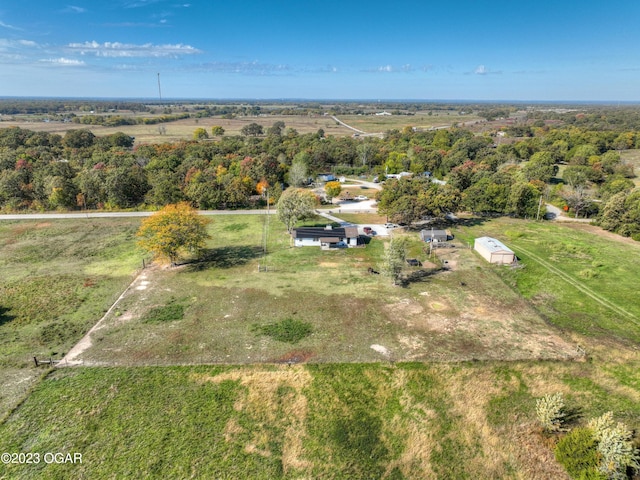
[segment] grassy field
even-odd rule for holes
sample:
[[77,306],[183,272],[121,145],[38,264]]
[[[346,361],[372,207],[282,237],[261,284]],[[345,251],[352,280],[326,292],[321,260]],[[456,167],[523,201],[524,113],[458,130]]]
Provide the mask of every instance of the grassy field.
[[[479,259],[469,249],[442,252],[430,259],[415,233],[395,233],[411,238],[410,256],[426,262],[426,269],[407,269],[407,275],[427,274],[422,280],[408,283],[405,288],[395,287],[386,276],[369,274],[368,269],[380,270],[380,263],[386,240],[372,239],[365,248],[325,251],[315,248],[293,248],[281,223],[272,220],[267,255],[262,257],[261,247],[264,216],[238,216],[217,216],[210,227],[212,236],[206,261],[171,269],[157,268],[145,272],[144,283],[132,288],[94,336],[93,346],[78,358],[89,365],[154,365],[304,361],[321,362],[361,362],[395,360],[455,360],[478,359],[573,358],[577,355],[576,346],[558,336],[518,294],[506,287],[496,292],[494,285],[500,281],[496,274],[482,269]],[[312,333],[295,344],[280,342],[256,333],[263,325],[291,320],[311,324]],[[156,317],[160,311],[165,321],[148,321],[150,312]]]
[[612,408],[625,423],[637,426],[640,415],[640,386],[627,384],[639,366],[637,353],[609,363],[606,370],[598,362],[474,363],[325,364],[282,366],[225,366],[61,369],[48,376],[0,429],[0,452],[57,452],[82,454],[82,464],[50,465],[0,465],[0,478],[24,479],[113,478],[337,478],[450,479],[507,478],[520,479],[567,478],[547,447],[551,440],[541,435],[534,416],[535,397],[562,391],[570,408],[580,413],[572,422],[577,425]]
[[[194,130],[198,128],[204,128],[211,134],[211,126],[222,126],[225,130],[225,135],[240,135],[243,127],[251,123],[259,123],[266,130],[276,122],[281,121],[285,123],[286,128],[294,128],[300,133],[314,133],[321,129],[328,135],[337,136],[351,136],[354,132],[334,121],[330,116],[320,115],[303,116],[299,115],[265,115],[252,117],[251,116],[226,119],[221,117],[193,118],[155,125],[124,125],[116,127],[107,127],[96,125],[83,125],[74,123],[30,121],[25,118],[17,118],[11,121],[0,122],[0,128],[15,126],[35,131],[63,134],[72,129],[87,128],[99,137],[117,132],[123,132],[136,138],[136,143],[160,143],[192,139]],[[432,127],[477,120],[478,117],[453,113],[429,116],[421,113],[414,116],[398,115],[392,116],[358,115],[347,115],[338,117],[347,124],[370,133],[386,132],[391,129],[401,129],[407,126],[414,126],[425,129]],[[142,118],[149,114],[139,113]]]
[[106,127],[98,125],[84,125],[73,123],[55,122],[9,121],[0,123],[0,128],[15,126],[35,131],[44,131],[62,134],[71,129],[89,128],[96,136],[105,136],[119,131],[136,138],[136,143],[162,143],[193,139],[193,132],[198,128],[204,128],[211,134],[211,126],[222,126],[225,130],[225,136],[240,135],[243,127],[251,123],[257,123],[263,126],[265,130],[278,121],[284,121],[287,128],[294,128],[300,133],[316,133],[320,128],[324,130],[326,135],[343,136],[352,136],[353,131],[338,124],[329,117],[323,116],[287,116],[270,115],[255,117],[241,117],[233,119],[226,119],[219,117],[202,118],[198,119],[193,118],[155,125],[124,125],[116,127]]
[[620,152],[622,160],[627,163],[631,164],[634,168],[636,176],[633,180],[635,181],[636,186],[640,186],[640,150],[635,149],[633,150],[625,150]]
[[33,363],[32,356],[59,359],[106,311],[110,305],[132,279],[132,273],[141,265],[142,255],[135,247],[133,237],[140,220],[121,220],[81,219],[83,220],[25,221],[0,222],[0,231],[0,349],[0,417],[41,372],[29,368]]
[[442,112],[432,115],[424,112],[420,112],[415,115],[408,116],[404,115],[381,116],[371,115],[341,115],[337,117],[345,123],[353,127],[368,133],[374,133],[385,132],[391,129],[401,130],[406,127],[415,127],[419,129],[426,130],[437,127],[450,126],[456,123],[461,124],[465,122],[475,122],[481,118],[470,114],[464,115],[460,115],[456,112]]
[[[87,366],[46,371],[29,365],[31,351],[50,319],[39,312],[53,312],[66,327],[54,349],[63,353],[78,334],[70,327],[89,328],[131,279],[141,259],[132,239],[139,220],[77,220],[46,223],[25,221],[0,224],[3,305],[1,336],[4,363],[0,367],[3,382],[0,433],[0,452],[82,453],[82,464],[0,465],[0,478],[315,478],[507,478],[520,479],[567,478],[549,448],[558,438],[544,436],[535,422],[534,399],[548,393],[564,393],[575,427],[609,410],[633,429],[640,429],[639,334],[635,287],[640,279],[638,244],[584,225],[527,222],[511,219],[467,219],[451,229],[458,246],[430,258],[413,232],[409,254],[420,259],[431,274],[404,287],[393,287],[386,277],[366,273],[368,267],[377,268],[387,241],[373,239],[366,248],[331,251],[291,248],[282,224],[271,219],[266,257],[262,255],[264,216],[227,215],[213,218],[211,239],[204,261],[173,268],[155,267],[145,270],[93,339],[93,346],[81,356]],[[516,251],[523,268],[492,267],[465,246],[481,234],[500,238]],[[266,334],[274,324],[293,329],[311,325],[290,343]],[[45,301],[39,309],[29,307],[32,297]],[[575,355],[578,342],[586,351],[585,357]],[[29,283],[43,276],[42,285]]]
[[613,335],[636,343],[640,342],[640,304],[636,299],[637,285],[640,280],[640,244],[588,225],[525,222],[518,220],[504,218],[457,229],[461,241],[472,242],[474,237],[485,235],[493,236],[503,241],[514,250],[523,266],[523,270],[495,269],[504,281],[527,298],[546,319],[561,328],[589,336],[607,338]]

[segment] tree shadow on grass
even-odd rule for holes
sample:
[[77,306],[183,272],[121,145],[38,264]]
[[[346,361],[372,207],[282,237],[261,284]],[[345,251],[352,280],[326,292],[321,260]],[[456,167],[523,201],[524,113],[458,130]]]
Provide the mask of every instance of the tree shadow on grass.
[[567,426],[575,426],[579,424],[579,421],[583,418],[584,414],[584,409],[577,405],[572,405],[564,408],[564,413],[565,415],[563,419],[563,423]]
[[441,268],[429,269],[423,269],[421,268],[404,274],[400,280],[398,284],[403,287],[408,287],[411,283],[415,283],[419,282],[424,281],[430,277],[442,272],[450,270],[446,267],[439,267]]
[[186,269],[190,271],[200,271],[212,268],[229,268],[243,265],[252,259],[257,258],[261,255],[263,251],[261,247],[255,246],[230,246],[210,249],[206,249],[202,252],[200,257],[187,265]]
[[5,325],[3,324],[8,323],[16,318],[14,315],[10,315],[9,313],[11,309],[10,309],[0,306],[0,326]]

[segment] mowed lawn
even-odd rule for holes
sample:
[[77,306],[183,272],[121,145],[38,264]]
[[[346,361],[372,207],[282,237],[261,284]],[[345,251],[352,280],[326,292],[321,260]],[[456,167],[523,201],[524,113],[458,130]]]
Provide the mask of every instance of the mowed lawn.
[[0,428],[0,452],[58,452],[82,455],[82,464],[0,465],[0,477],[13,479],[208,478],[294,479],[303,478],[365,479],[370,478],[414,479],[419,478],[460,479],[496,478],[567,479],[548,446],[555,440],[542,435],[535,419],[535,399],[549,393],[563,392],[569,408],[577,414],[570,425],[576,426],[612,409],[618,419],[637,429],[640,416],[640,386],[633,374],[640,365],[637,352],[620,352],[625,356],[604,365],[599,352],[594,362],[514,362],[281,365],[108,368],[93,367],[58,369],[41,382],[25,402]]
[[[520,295],[509,288],[471,251],[463,247],[441,252],[430,259],[416,232],[395,232],[410,239],[410,255],[425,262],[425,268],[406,268],[407,275],[425,273],[424,277],[403,287],[395,286],[387,276],[370,273],[370,269],[379,271],[388,239],[373,239],[363,248],[323,250],[314,247],[294,248],[284,226],[274,218],[269,219],[266,255],[263,248],[266,216],[227,215],[214,217],[209,229],[212,236],[204,260],[172,268],[157,266],[146,271],[143,281],[130,290],[110,315],[101,329],[93,334],[93,346],[77,358],[87,365],[173,365],[177,364],[281,362],[367,362],[412,360],[569,359],[578,356],[576,345],[559,336]],[[260,333],[267,325],[291,322],[308,326],[308,334],[294,342],[281,341]],[[324,225],[322,218],[309,222]]]

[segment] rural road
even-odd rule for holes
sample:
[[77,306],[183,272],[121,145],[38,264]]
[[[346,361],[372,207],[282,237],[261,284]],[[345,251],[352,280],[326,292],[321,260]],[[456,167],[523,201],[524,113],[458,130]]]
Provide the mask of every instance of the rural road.
[[[138,211],[133,211],[129,212],[106,212],[50,213],[24,214],[8,214],[0,215],[0,220],[38,220],[61,219],[90,218],[104,218],[147,217],[157,212],[149,211],[140,212]],[[198,212],[203,215],[234,215],[243,214],[247,215],[266,214],[267,210],[207,210]],[[276,214],[276,209],[270,209],[269,214]]]
[[549,219],[556,221],[562,221],[584,223],[589,223],[593,221],[592,219],[579,218],[567,217],[561,209],[555,206],[550,204],[546,204],[547,215]]

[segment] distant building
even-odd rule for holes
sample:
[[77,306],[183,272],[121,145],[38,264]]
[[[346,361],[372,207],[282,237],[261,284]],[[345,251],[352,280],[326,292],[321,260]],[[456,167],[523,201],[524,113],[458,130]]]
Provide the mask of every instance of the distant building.
[[423,242],[445,242],[449,239],[447,232],[444,230],[428,229],[424,229],[420,231],[420,236]]
[[391,116],[392,114],[388,112],[384,111],[380,112],[379,112],[374,115],[378,116]]
[[396,178],[394,179],[399,179],[405,177],[410,177],[414,174],[410,172],[401,172],[397,174],[388,174],[387,173],[386,178],[391,179]]
[[474,249],[484,258],[490,263],[499,264],[511,264],[515,261],[516,257],[514,252],[497,239],[485,236],[485,237],[476,238],[474,244]]
[[336,177],[331,173],[321,173],[319,174],[318,175],[318,179],[320,182],[324,182],[335,181],[336,179]]

